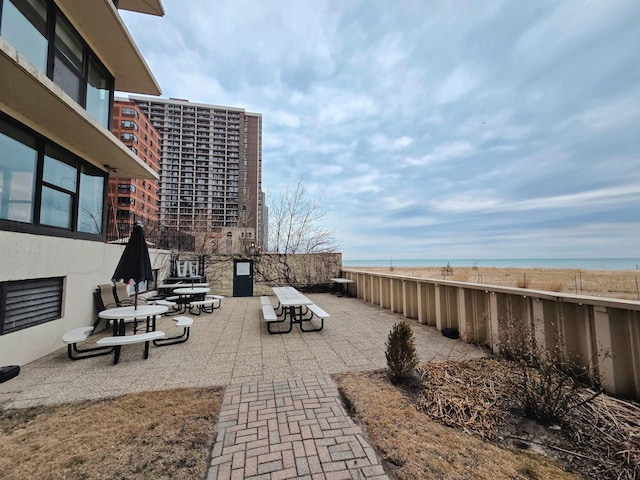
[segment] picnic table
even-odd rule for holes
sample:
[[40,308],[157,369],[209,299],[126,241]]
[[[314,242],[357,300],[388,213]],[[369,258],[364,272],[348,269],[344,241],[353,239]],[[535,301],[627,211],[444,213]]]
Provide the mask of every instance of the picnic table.
[[347,284],[354,283],[354,280],[345,278],[338,277],[340,278],[330,278],[329,280],[333,282],[335,286],[335,291],[340,297],[344,295],[343,294],[347,293],[348,296],[347,285]]
[[[294,323],[299,324],[301,331],[306,332],[322,330],[325,318],[330,316],[319,307],[311,300],[293,287],[288,286],[286,287],[271,287],[278,300],[278,304],[274,309],[267,297],[261,297],[261,306],[264,318],[268,323],[268,332],[274,334],[289,333],[292,329]],[[322,323],[319,328],[305,329],[302,324],[311,320],[314,315],[321,319]],[[289,326],[288,330],[273,331],[271,328],[272,323],[282,323],[289,319]],[[311,311],[311,317],[304,316]],[[274,313],[277,309],[281,310],[279,314]]]
[[146,320],[146,331],[155,331],[155,322],[156,316],[160,315],[168,311],[167,306],[157,305],[138,305],[137,308],[133,306],[118,307],[104,310],[98,314],[100,318],[113,321],[113,336],[125,335],[125,323],[134,321],[134,334],[137,329],[137,322],[140,320]]
[[179,297],[176,301],[177,303],[182,305],[182,310],[176,313],[185,313],[187,309],[192,302],[196,300],[200,300],[204,299],[204,295],[210,291],[210,288],[206,287],[181,287],[173,290],[173,293],[178,295]]
[[[118,363],[120,355],[121,346],[136,343],[145,343],[144,358],[148,358],[149,348],[150,342],[161,339],[165,337],[165,333],[161,331],[156,331],[156,317],[168,311],[168,306],[158,305],[140,305],[136,307],[131,306],[109,309],[99,312],[99,317],[105,319],[113,321],[113,337],[103,337],[95,343],[104,348],[112,347],[114,354],[114,364]],[[129,321],[134,321],[134,335],[125,335],[125,323]],[[138,320],[146,320],[146,328],[145,333],[140,334],[136,333]]]

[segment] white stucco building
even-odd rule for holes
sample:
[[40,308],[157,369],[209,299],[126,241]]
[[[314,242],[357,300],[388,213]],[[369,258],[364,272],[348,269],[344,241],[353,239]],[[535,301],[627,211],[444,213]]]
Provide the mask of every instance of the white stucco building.
[[159,16],[165,15],[161,0],[0,0],[0,365],[24,364],[62,347],[61,335],[72,328],[93,323],[97,314],[91,294],[98,284],[109,282],[124,246],[105,244],[107,184],[109,177],[136,178],[157,180],[157,173],[126,147],[110,131],[114,90],[158,96],[162,92],[121,19],[118,8]]

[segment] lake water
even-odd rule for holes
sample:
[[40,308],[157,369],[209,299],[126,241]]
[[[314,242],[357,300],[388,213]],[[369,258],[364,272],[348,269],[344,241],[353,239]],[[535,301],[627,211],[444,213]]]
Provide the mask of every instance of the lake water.
[[448,263],[453,267],[479,267],[546,268],[596,270],[638,270],[640,266],[640,258],[553,258],[551,259],[415,259],[355,260],[343,259],[343,266],[348,267],[366,266],[383,267],[443,267]]

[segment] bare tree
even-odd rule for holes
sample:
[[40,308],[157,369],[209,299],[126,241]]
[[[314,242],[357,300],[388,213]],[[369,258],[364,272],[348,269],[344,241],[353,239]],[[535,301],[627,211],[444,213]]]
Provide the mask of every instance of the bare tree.
[[307,196],[306,191],[301,179],[298,180],[294,190],[285,189],[280,195],[269,202],[269,247],[272,252],[286,254],[331,253],[337,251],[339,247],[333,231],[322,228],[318,223],[324,216],[321,198],[312,199]]

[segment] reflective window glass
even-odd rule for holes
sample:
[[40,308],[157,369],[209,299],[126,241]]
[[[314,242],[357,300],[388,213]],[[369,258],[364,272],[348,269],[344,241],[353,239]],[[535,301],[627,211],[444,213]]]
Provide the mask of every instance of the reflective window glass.
[[0,121],[0,219],[10,220],[30,223],[33,219],[33,209],[35,190],[35,177],[37,157],[34,138]]
[[83,53],[83,44],[81,39],[61,17],[58,17],[56,21],[55,32],[55,44],[56,50],[60,52],[76,69],[82,71]]
[[55,153],[50,149],[48,149],[45,158],[43,173],[43,180],[48,183],[73,193],[76,193],[76,168],[62,161],[52,157]]
[[86,167],[82,169],[81,176],[79,198],[78,227],[78,231],[89,233],[100,234],[102,230],[104,184],[105,180],[103,174]]
[[5,38],[36,67],[42,72],[46,72],[48,43],[46,37],[46,24],[47,8],[44,0],[5,0],[2,4],[2,23],[0,27],[0,34]]
[[109,112],[110,102],[110,81],[108,76],[104,69],[92,58],[90,58],[89,65],[89,71],[87,89],[86,110],[104,126],[108,129],[110,116]]
[[87,103],[86,110],[90,113],[106,127],[109,127],[110,109],[110,94],[111,90],[110,85],[111,81],[105,70],[103,69],[92,59],[89,65],[89,75],[87,89]]
[[69,229],[71,225],[72,199],[70,194],[56,190],[43,185],[42,192],[42,199],[41,206],[40,223],[46,225]]
[[69,95],[74,100],[80,104],[80,91],[81,79],[78,73],[74,70],[68,67],[68,66],[57,54],[54,59],[54,66],[53,79],[54,83],[61,87],[63,91]]

